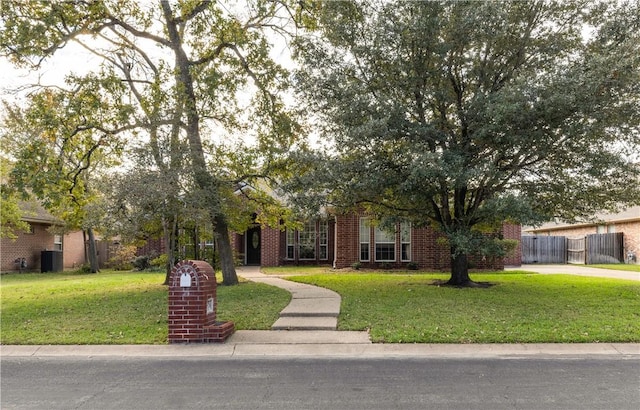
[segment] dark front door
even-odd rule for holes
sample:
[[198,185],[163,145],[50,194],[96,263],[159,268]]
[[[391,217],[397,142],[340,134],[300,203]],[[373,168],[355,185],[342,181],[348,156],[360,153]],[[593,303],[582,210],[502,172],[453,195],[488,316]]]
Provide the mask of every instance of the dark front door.
[[261,261],[261,228],[262,227],[258,226],[247,230],[246,235],[246,261],[247,265],[260,265]]

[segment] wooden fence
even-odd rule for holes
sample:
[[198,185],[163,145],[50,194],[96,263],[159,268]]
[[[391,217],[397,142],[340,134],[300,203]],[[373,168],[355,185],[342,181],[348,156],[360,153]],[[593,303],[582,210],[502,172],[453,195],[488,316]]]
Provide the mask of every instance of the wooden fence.
[[586,236],[586,264],[611,263],[617,263],[624,262],[624,243],[623,233],[610,233],[606,234],[595,234]]
[[579,238],[567,238],[563,236],[525,236],[521,237],[522,251],[522,262],[526,264],[564,263],[577,264],[616,263],[624,262],[624,240],[623,233],[610,233],[606,234],[594,234]]
[[562,236],[522,236],[522,262],[526,264],[541,263],[539,264],[556,263],[566,263],[567,247],[566,237]]
[[586,258],[586,237],[582,237],[580,238],[567,238],[567,263],[572,264],[585,264]]

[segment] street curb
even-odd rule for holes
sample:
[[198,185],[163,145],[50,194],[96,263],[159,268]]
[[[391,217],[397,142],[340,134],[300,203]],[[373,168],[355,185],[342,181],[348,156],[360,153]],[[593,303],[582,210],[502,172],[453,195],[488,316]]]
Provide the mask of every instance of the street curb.
[[320,358],[334,357],[339,358],[523,358],[565,358],[591,356],[595,358],[607,356],[613,356],[623,359],[640,359],[640,344],[636,343],[543,344],[382,344],[358,343],[291,344],[275,343],[246,343],[230,344],[219,344],[132,345],[0,345],[0,357],[73,357],[82,358],[111,357],[152,357],[182,359],[191,357],[230,358],[252,357],[275,358],[293,357]]

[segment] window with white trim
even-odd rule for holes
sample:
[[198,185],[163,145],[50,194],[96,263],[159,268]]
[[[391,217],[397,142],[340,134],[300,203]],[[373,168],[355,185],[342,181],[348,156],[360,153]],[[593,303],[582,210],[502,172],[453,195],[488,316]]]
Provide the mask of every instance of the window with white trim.
[[325,219],[319,221],[318,225],[319,231],[319,239],[318,237],[319,245],[319,260],[328,260],[328,221]]
[[298,235],[299,245],[299,260],[311,260],[316,258],[316,221],[311,221],[304,224]]
[[360,261],[370,261],[370,218],[360,218],[359,223],[359,232],[360,254]]
[[292,260],[295,259],[295,230],[287,228],[286,233],[286,259]]
[[411,224],[408,222],[402,222],[400,225],[400,232],[401,254],[401,261],[406,262],[411,261]]
[[375,244],[375,262],[394,262],[396,259],[396,245],[395,241],[396,237],[396,233],[376,226],[374,234]]
[[62,235],[54,235],[54,250],[61,251],[63,250],[63,240]]

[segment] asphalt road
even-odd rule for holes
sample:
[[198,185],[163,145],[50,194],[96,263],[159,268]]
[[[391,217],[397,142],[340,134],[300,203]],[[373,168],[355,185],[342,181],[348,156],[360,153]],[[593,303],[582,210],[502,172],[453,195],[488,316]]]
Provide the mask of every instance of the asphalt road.
[[379,358],[371,359],[319,358],[217,358],[213,357],[161,358],[122,357],[118,358],[49,357],[2,357],[0,407],[4,409],[197,409],[211,408],[232,409],[553,409],[640,409],[640,362],[637,358],[602,356],[566,356],[550,358],[420,359]]

